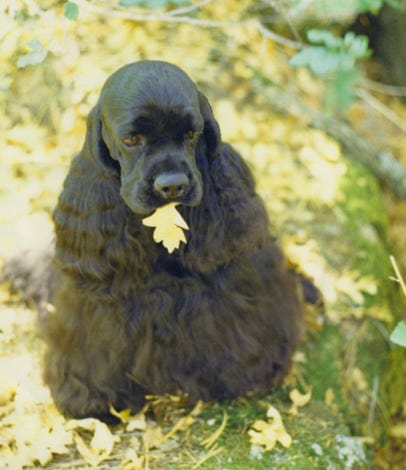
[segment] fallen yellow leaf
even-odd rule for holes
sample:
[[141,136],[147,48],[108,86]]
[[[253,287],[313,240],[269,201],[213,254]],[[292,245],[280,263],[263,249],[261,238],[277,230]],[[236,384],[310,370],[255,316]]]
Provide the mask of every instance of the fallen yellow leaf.
[[110,454],[114,446],[115,442],[120,440],[118,436],[114,436],[109,429],[105,423],[97,422],[94,433],[93,437],[90,443],[91,447],[96,451],[100,453],[105,453]]
[[365,392],[368,388],[369,386],[364,374],[359,368],[355,367],[349,371],[349,379],[351,383],[351,385],[354,385],[357,391],[360,392]]
[[136,415],[129,418],[126,428],[126,432],[131,432],[135,430],[141,430],[143,431],[147,429],[147,423],[145,415],[145,412],[141,412]]
[[124,460],[121,463],[122,468],[125,470],[143,470],[146,468],[145,463],[145,457],[143,456],[139,456],[135,450],[131,448],[126,451]]
[[146,452],[148,452],[150,449],[158,447],[162,442],[164,437],[162,431],[163,430],[159,427],[154,427],[156,428],[150,428],[146,429],[142,436],[143,444]]
[[147,403],[136,415],[131,415],[131,409],[126,409],[119,411],[115,410],[115,409],[111,404],[109,408],[109,412],[114,416],[120,419],[121,423],[126,424],[126,432],[131,432],[135,430],[145,430],[147,427],[147,423],[145,414],[148,410],[149,406]]
[[292,440],[291,436],[287,432],[283,424],[282,419],[278,411],[273,406],[269,406],[267,413],[268,421],[258,420],[252,425],[252,429],[248,431],[250,438],[251,444],[264,447],[265,452],[273,449],[278,441],[285,447],[290,447]]
[[77,449],[84,459],[92,466],[96,466],[110,455],[116,442],[120,441],[119,436],[113,435],[106,424],[94,418],[85,418],[87,419],[75,420],[70,420],[67,425],[67,429],[74,429],[81,428],[86,430],[93,431],[93,435],[89,444],[86,443],[78,433],[73,434]]
[[289,396],[292,402],[291,408],[290,408],[288,412],[293,415],[297,415],[298,413],[298,408],[307,405],[310,401],[312,396],[312,392],[310,389],[308,393],[302,394],[296,389],[295,389],[290,392]]
[[111,414],[121,420],[119,421],[123,423],[128,423],[129,420],[131,416],[131,411],[130,409],[126,409],[119,411],[118,411],[111,405],[110,404],[109,409],[110,414]]
[[390,430],[390,435],[399,438],[406,439],[406,422],[404,421],[396,425],[391,427]]
[[329,408],[330,408],[333,413],[337,414],[338,412],[338,407],[336,403],[335,402],[335,394],[333,390],[334,389],[328,388],[325,393],[325,396],[324,401]]
[[162,443],[168,440],[174,436],[178,431],[183,431],[189,427],[194,423],[196,416],[200,414],[203,408],[203,401],[198,401],[192,410],[189,414],[179,419],[176,424],[172,427],[170,431],[163,436],[161,442]]
[[4,406],[13,400],[17,390],[17,385],[14,380],[13,378],[5,377],[0,374],[0,406]]
[[188,230],[189,228],[187,224],[175,207],[180,203],[173,202],[159,208],[150,216],[143,219],[143,225],[150,227],[155,227],[153,234],[153,238],[156,243],[162,242],[167,251],[171,253],[180,246],[180,242],[187,243],[187,241],[183,230]]
[[377,284],[373,276],[365,276],[361,277],[359,273],[354,271],[350,271],[343,274],[337,281],[335,286],[338,291],[344,294],[350,298],[355,304],[362,305],[364,304],[365,300],[364,294],[366,293],[370,295],[376,295],[378,289]]

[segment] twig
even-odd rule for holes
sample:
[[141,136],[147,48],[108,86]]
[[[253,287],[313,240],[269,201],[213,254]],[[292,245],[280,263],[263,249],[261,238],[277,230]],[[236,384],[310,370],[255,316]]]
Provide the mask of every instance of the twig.
[[368,414],[368,429],[370,434],[372,435],[372,427],[375,416],[379,386],[379,377],[375,376],[373,381],[373,385],[371,401]]
[[223,22],[193,18],[192,17],[174,14],[175,9],[171,12],[153,13],[149,11],[147,13],[135,12],[115,7],[106,7],[98,4],[90,3],[86,0],[75,0],[75,2],[79,7],[98,14],[116,17],[127,20],[140,22],[159,21],[169,23],[183,23],[202,27],[225,28],[245,25],[252,22],[252,20],[237,22]]
[[297,50],[303,48],[303,44],[289,39],[277,34],[271,30],[264,27],[261,22],[255,19],[251,19],[240,21],[219,21],[194,18],[184,15],[210,3],[213,0],[203,0],[192,7],[186,8],[186,7],[162,13],[152,13],[149,11],[145,13],[130,11],[114,7],[110,8],[83,0],[74,0],[79,7],[97,14],[102,15],[112,16],[127,20],[141,22],[157,21],[171,23],[187,24],[199,27],[225,29],[245,26],[250,25],[254,26],[263,37],[271,40],[277,43]]
[[194,470],[201,466],[204,463],[209,459],[224,451],[224,447],[218,447],[220,448],[212,449],[200,460],[192,467],[192,470]]
[[258,30],[265,38],[270,39],[275,42],[282,45],[298,50],[302,49],[304,47],[303,43],[296,41],[291,40],[277,34],[271,30],[266,28],[257,20],[252,20]]
[[210,436],[201,443],[205,448],[207,448],[212,447],[214,443],[218,440],[220,436],[223,432],[226,427],[227,423],[228,416],[226,410],[224,410],[223,417],[222,421],[218,429]]
[[358,97],[362,99],[365,103],[373,108],[382,114],[386,118],[394,124],[401,130],[406,133],[406,124],[400,119],[398,115],[380,101],[374,97],[367,91],[363,89],[358,89],[357,92]]
[[202,0],[202,1],[187,7],[178,8],[167,12],[167,15],[175,16],[178,15],[182,15],[193,12],[194,11],[208,4],[213,2],[213,0]]
[[293,23],[290,17],[289,13],[286,8],[286,2],[285,2],[278,0],[279,1],[272,0],[268,0],[267,3],[279,13],[281,14],[288,25],[291,31],[296,39],[299,43],[301,42],[301,38],[299,33],[297,29]]
[[396,276],[396,277],[394,280],[398,282],[401,286],[403,292],[406,297],[406,284],[404,281],[394,256],[390,256],[390,260],[395,272]]
[[396,86],[384,84],[368,79],[364,79],[362,83],[364,87],[373,91],[383,94],[400,97],[406,96],[406,86]]
[[169,439],[179,431],[183,431],[185,429],[189,427],[193,424],[195,416],[196,416],[201,412],[203,405],[202,401],[198,401],[190,413],[184,417],[179,419],[178,421],[167,434],[166,433],[158,443],[161,444]]

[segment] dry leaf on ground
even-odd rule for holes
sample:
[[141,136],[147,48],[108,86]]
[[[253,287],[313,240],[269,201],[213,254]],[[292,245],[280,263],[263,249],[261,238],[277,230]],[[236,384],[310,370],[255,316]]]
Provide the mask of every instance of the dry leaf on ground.
[[306,393],[305,394],[301,394],[297,389],[295,389],[290,392],[289,396],[292,402],[291,408],[290,408],[288,412],[293,415],[297,415],[298,413],[298,408],[306,405],[310,402],[312,395],[312,391],[310,390]]
[[93,435],[89,443],[86,443],[84,439],[78,433],[74,433],[74,439],[77,449],[81,455],[90,465],[95,466],[110,456],[116,442],[120,441],[119,436],[113,435],[106,424],[96,419],[90,418],[78,420],[72,420],[68,422],[67,427],[73,430],[82,429],[93,432]]
[[269,406],[267,413],[268,421],[258,420],[254,423],[248,433],[250,437],[251,444],[255,446],[263,446],[265,452],[272,450],[278,442],[287,448],[291,446],[292,440],[291,436],[287,432],[284,426],[279,412],[273,406]]

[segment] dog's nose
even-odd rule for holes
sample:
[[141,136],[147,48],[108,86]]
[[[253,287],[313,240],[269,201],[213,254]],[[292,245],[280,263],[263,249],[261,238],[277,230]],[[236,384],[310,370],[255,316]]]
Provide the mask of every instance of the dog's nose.
[[157,177],[154,182],[154,188],[156,192],[166,200],[174,200],[182,197],[186,190],[188,186],[189,181],[187,176],[183,173],[163,173]]

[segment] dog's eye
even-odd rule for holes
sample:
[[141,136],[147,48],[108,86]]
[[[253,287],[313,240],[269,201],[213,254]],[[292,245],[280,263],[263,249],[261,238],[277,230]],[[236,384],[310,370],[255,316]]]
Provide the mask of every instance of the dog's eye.
[[195,132],[191,130],[189,130],[184,136],[185,140],[194,140],[196,138],[198,134]]
[[124,138],[124,143],[128,146],[132,146],[130,147],[136,146],[140,146],[145,144],[145,140],[144,136],[140,135],[133,135],[133,136],[126,138]]

